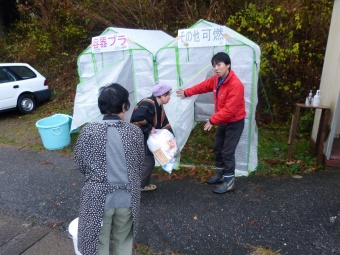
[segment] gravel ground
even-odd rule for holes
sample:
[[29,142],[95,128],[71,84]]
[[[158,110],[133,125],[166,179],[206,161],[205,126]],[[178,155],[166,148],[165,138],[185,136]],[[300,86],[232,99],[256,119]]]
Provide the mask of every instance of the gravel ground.
[[[294,255],[327,255],[340,254],[340,169],[330,169],[323,172],[307,174],[301,178],[239,177],[236,181],[236,191],[229,194],[217,195],[211,192],[212,186],[199,183],[192,178],[170,181],[153,180],[159,186],[156,191],[142,193],[141,226],[136,242],[149,247],[158,254],[175,254],[246,255],[253,254],[255,248],[264,247],[281,254]],[[84,177],[74,170],[72,157],[53,151],[38,151],[0,146],[0,205],[2,213],[33,219],[37,224],[57,226],[62,230],[66,230],[68,225],[77,215],[80,190]]]

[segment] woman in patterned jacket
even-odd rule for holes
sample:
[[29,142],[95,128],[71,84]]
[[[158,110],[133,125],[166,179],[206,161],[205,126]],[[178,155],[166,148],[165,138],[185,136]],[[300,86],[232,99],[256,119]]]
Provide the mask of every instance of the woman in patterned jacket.
[[138,231],[140,204],[141,165],[144,159],[144,137],[142,131],[135,125],[123,121],[125,112],[129,109],[130,105],[128,98],[129,92],[119,84],[114,84],[101,88],[98,103],[99,110],[104,115],[103,120],[87,124],[82,130],[75,147],[74,161],[77,169],[86,176],[85,182],[81,192],[78,233],[78,248],[82,255],[108,255],[111,231],[113,238],[113,251],[115,255],[125,255],[132,254],[133,240]]

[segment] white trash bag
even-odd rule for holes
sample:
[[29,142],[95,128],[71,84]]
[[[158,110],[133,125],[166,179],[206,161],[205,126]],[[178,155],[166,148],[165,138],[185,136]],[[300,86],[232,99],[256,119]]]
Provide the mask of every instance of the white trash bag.
[[147,142],[148,147],[164,170],[171,174],[172,170],[177,168],[179,159],[180,151],[177,145],[174,135],[169,131],[165,129],[155,129],[155,133],[149,135]]

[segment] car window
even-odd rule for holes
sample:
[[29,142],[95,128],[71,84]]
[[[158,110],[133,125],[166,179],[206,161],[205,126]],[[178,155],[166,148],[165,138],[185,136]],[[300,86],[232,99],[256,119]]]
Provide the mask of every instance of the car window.
[[36,76],[36,75],[32,70],[25,66],[8,66],[7,68],[13,73],[21,79],[28,79],[35,78]]
[[9,81],[14,81],[16,80],[14,76],[8,72],[9,71],[4,68],[0,68],[0,83],[11,82]]

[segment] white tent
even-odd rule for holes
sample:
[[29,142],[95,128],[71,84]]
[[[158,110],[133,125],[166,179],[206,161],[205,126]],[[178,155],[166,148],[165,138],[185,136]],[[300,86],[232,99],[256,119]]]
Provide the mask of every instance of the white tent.
[[[79,78],[81,82],[77,87],[71,131],[86,123],[101,118],[97,105],[98,88],[110,82],[117,82],[125,86],[130,93],[131,110],[137,102],[143,98],[151,95],[151,88],[158,79],[170,84],[174,90],[170,102],[164,107],[175,134],[178,145],[182,149],[197,121],[205,121],[214,110],[212,95],[208,94],[182,99],[177,98],[175,92],[178,87],[187,88],[213,75],[211,63],[211,57],[216,53],[221,51],[229,53],[231,60],[231,67],[242,81],[245,86],[246,111],[247,113],[244,131],[236,152],[236,175],[246,175],[257,167],[257,131],[255,119],[255,113],[257,102],[257,84],[260,60],[260,50],[258,45],[231,29],[201,19],[189,29],[193,31],[200,29],[223,29],[223,45],[216,46],[188,47],[179,47],[180,37],[174,38],[160,31],[140,30],[116,28],[108,28],[101,35],[119,33],[127,36],[129,43],[129,50],[98,53],[92,53],[90,46],[79,56],[78,61]],[[126,120],[128,121],[131,113],[128,112]]]
[[[236,152],[236,174],[241,175],[247,175],[249,171],[254,170],[257,165],[257,131],[255,119],[255,113],[257,102],[257,87],[260,59],[260,49],[258,45],[236,32],[227,27],[223,27],[223,32],[226,39],[223,46],[205,47],[181,48],[177,47],[179,38],[159,50],[156,56],[159,80],[164,80],[179,87],[187,88],[200,82],[213,74],[212,72],[211,59],[214,54],[218,52],[227,52],[231,59],[231,67],[244,84],[245,88],[246,111],[247,113],[244,130]],[[174,96],[166,106],[167,113],[171,124],[176,132],[176,138],[180,145],[185,143],[196,121],[205,121],[211,114],[214,110],[212,93],[192,97],[182,100]],[[218,25],[204,20],[200,20],[190,28],[194,31],[200,28],[209,31],[213,34],[215,28],[222,28]]]
[[86,123],[102,117],[97,105],[98,93],[99,88],[113,82],[123,84],[129,92],[131,105],[130,109],[126,116],[129,117],[136,102],[142,98],[150,96],[152,86],[155,82],[154,69],[154,57],[158,49],[174,38],[169,35],[159,30],[143,30],[118,28],[108,27],[100,36],[115,35],[124,35],[128,38],[129,50],[123,50],[98,53],[92,53],[92,49],[90,45],[86,50],[82,52],[78,58],[78,72],[81,83],[77,86],[71,131]]

